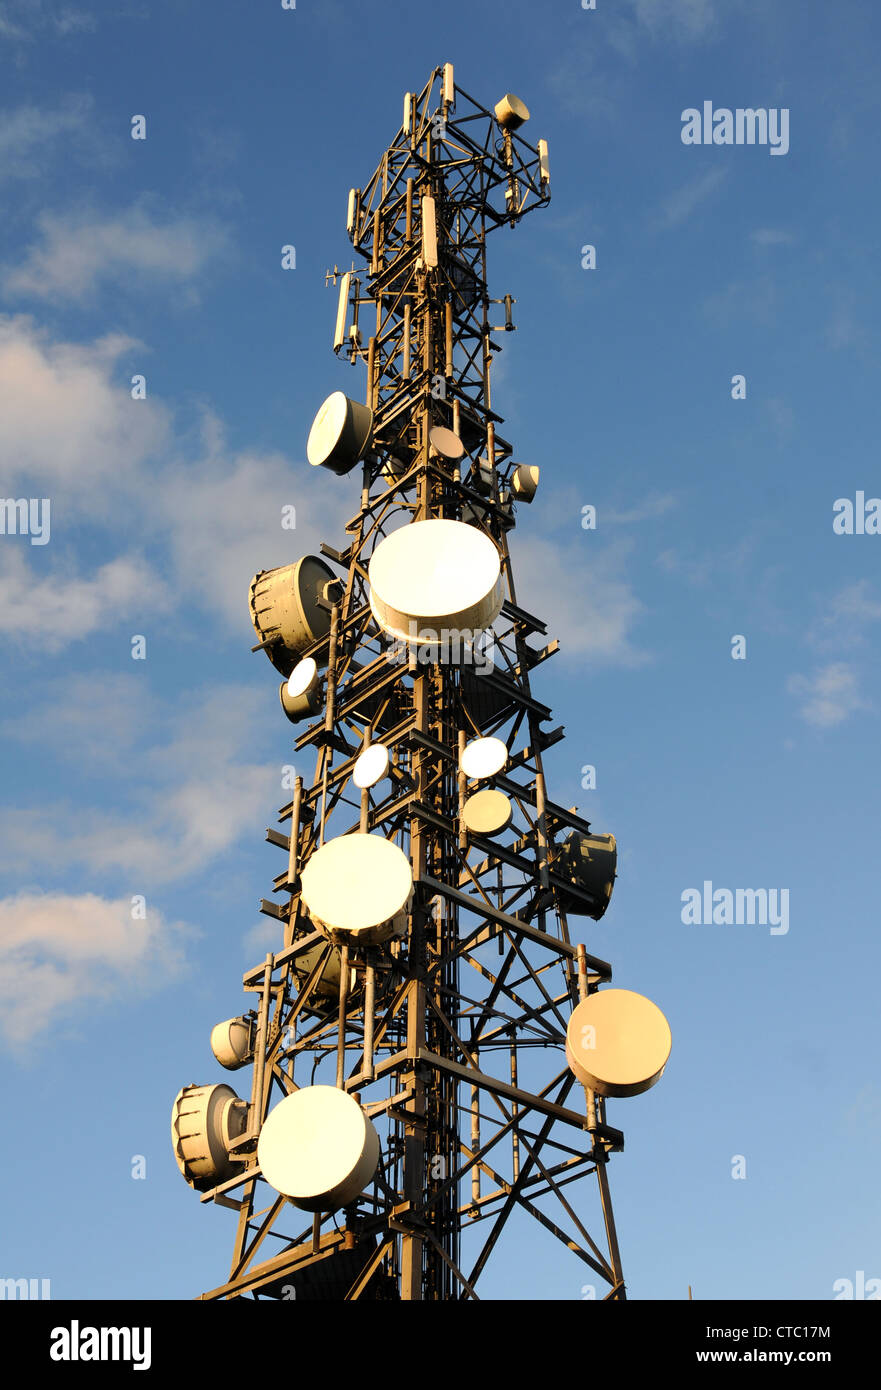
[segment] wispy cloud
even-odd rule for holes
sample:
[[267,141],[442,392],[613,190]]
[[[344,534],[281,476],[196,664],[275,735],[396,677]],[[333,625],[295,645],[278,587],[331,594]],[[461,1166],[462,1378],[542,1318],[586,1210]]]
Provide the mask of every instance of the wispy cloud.
[[853,648],[861,646],[865,643],[867,627],[881,620],[881,602],[875,597],[869,579],[863,578],[855,583],[844,587],[824,601],[821,612],[808,634],[808,641],[820,648]]
[[704,299],[701,306],[706,314],[717,323],[727,324],[746,320],[765,325],[774,321],[778,305],[778,289],[772,277],[763,275],[752,280],[733,281]]
[[0,634],[27,644],[38,641],[42,650],[55,654],[73,641],[80,640],[127,617],[139,620],[148,614],[168,609],[170,601],[169,590],[162,579],[141,559],[131,556],[121,556],[101,566],[87,577],[81,575],[65,560],[48,574],[40,574],[40,561],[25,559],[25,551],[6,545],[0,553]]
[[104,671],[97,674],[63,673],[41,682],[41,700],[15,712],[14,716],[0,724],[0,732],[7,739],[40,746],[60,762],[68,761],[99,775],[120,767],[138,745],[149,742],[160,713],[159,701],[131,662],[133,670],[127,673]]
[[[88,806],[86,793],[80,790],[75,813],[65,804],[53,802],[0,814],[0,866],[19,874],[50,863],[55,873],[85,872],[92,880],[97,875],[125,885],[128,891],[148,895],[153,888],[202,871],[222,857],[267,814],[280,769],[243,760],[243,731],[260,728],[260,717],[271,704],[270,691],[222,685],[173,705],[153,706],[154,719],[146,745],[138,753],[139,777],[114,780],[110,791],[118,803],[111,809],[106,803],[107,784],[99,805]],[[85,746],[97,737],[103,716],[101,700],[90,706],[88,682],[67,692],[67,723],[77,728]],[[42,702],[35,717],[48,728],[55,710]],[[118,767],[125,765],[126,734],[123,726]],[[26,724],[21,736],[29,738],[32,731]]]
[[858,677],[853,667],[845,663],[834,663],[819,669],[809,676],[798,674],[791,676],[787,683],[788,690],[800,700],[798,713],[809,724],[822,728],[833,727],[841,723],[857,711],[871,709],[869,703],[863,699],[859,691]]
[[769,397],[763,404],[763,408],[778,443],[783,444],[792,437],[795,427],[796,420],[795,413],[791,406],[780,397]]
[[48,33],[63,37],[72,34],[93,31],[96,27],[96,17],[88,11],[67,6],[57,9],[50,4],[47,9],[42,0],[5,0],[0,6],[0,37],[24,43]]
[[195,931],[179,922],[168,922],[156,908],[148,906],[144,919],[133,918],[131,897],[109,900],[91,893],[81,895],[24,893],[0,901],[0,1034],[11,1051],[18,1052],[59,1022],[59,1016],[86,1015],[97,1002],[147,993],[179,975],[185,967],[184,944]]
[[37,107],[30,104],[0,112],[0,183],[17,179],[30,179],[44,175],[49,161],[56,158],[61,138],[73,136],[81,141],[88,129],[89,117],[93,104],[90,95],[72,95],[55,107]]
[[132,401],[130,383],[116,381],[124,357],[136,354],[142,370],[146,354],[141,344],[121,334],[110,334],[92,343],[55,342],[27,316],[0,316],[0,455],[4,463],[4,489],[26,484],[31,496],[36,488],[50,490],[54,499],[62,496],[68,509],[79,513],[85,506],[93,518],[107,511],[108,499],[133,482],[139,466],[165,443],[169,426],[168,412],[154,400]]
[[750,232],[750,239],[757,245],[766,246],[787,245],[794,243],[794,236],[783,229],[773,228],[761,228]]
[[866,340],[866,333],[859,321],[856,310],[853,292],[836,288],[832,293],[832,307],[827,320],[825,331],[826,342],[834,352],[859,345]]
[[[248,587],[255,571],[289,563],[295,556],[316,551],[327,535],[342,534],[352,505],[330,475],[301,461],[298,469],[281,453],[241,453],[230,456],[225,451],[221,431],[213,453],[189,465],[179,465],[170,471],[160,495],[156,498],[157,518],[171,548],[174,569],[191,602],[194,597],[235,627],[248,626],[247,605]],[[282,508],[295,507],[296,530],[282,528]]]
[[846,1110],[844,1116],[848,1129],[852,1132],[863,1135],[868,1131],[877,1132],[881,1129],[881,1090],[875,1082],[871,1081],[862,1087]]
[[641,522],[647,520],[653,520],[667,513],[677,505],[677,500],[672,493],[653,493],[634,506],[621,510],[606,507],[602,509],[602,524],[616,524],[621,525]]
[[210,262],[228,249],[229,239],[226,229],[216,221],[186,216],[159,217],[142,202],[112,217],[95,212],[45,213],[38,219],[41,240],[30,248],[21,264],[4,268],[3,284],[7,294],[80,301],[104,284],[142,286],[156,281],[187,282],[200,274]]
[[663,201],[654,219],[655,225],[662,230],[668,230],[680,226],[687,221],[701,204],[714,193],[727,177],[727,170],[720,166],[716,166],[697,176],[681,187]]
[[697,39],[703,37],[713,27],[716,17],[716,8],[714,0],[626,0],[638,25],[655,35],[672,36],[681,39]]
[[519,594],[528,595],[527,606],[547,623],[549,636],[561,640],[561,659],[573,656],[598,666],[639,666],[650,658],[634,644],[633,629],[645,610],[625,572],[630,546],[625,543],[599,546],[592,533],[586,532],[576,541],[531,535],[512,538],[511,547]]

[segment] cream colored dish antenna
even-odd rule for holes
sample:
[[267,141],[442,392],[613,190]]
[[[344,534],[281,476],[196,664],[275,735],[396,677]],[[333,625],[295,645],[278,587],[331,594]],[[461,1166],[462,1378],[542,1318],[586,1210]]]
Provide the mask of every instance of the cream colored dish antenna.
[[307,459],[312,466],[323,466],[340,476],[348,473],[363,457],[369,446],[373,423],[373,413],[368,406],[350,399],[341,391],[336,391],[327,398],[319,409],[311,428],[307,443]]
[[269,1113],[258,1138],[257,1155],[262,1174],[268,1183],[296,1206],[310,1212],[332,1212],[352,1203],[372,1179],[379,1161],[379,1137],[370,1119],[354,1098],[336,1087],[318,1085],[304,1087],[286,1097]]
[[302,873],[301,884],[302,899],[315,924],[331,933],[339,932],[361,942],[379,942],[405,932],[408,906],[414,884],[410,860],[396,844],[378,835],[353,833],[329,840],[312,854]]
[[671,1031],[665,1015],[653,1002],[641,994],[621,989],[598,990],[580,1002],[571,1015],[566,1034],[566,1056],[571,1070],[581,1082],[603,1096],[626,1097],[642,1093],[655,1085],[663,1073],[672,1047]]
[[490,538],[473,527],[454,520],[432,519],[407,524],[381,540],[369,563],[370,605],[378,624],[391,635],[413,643],[443,640],[444,633],[480,632],[489,626],[502,609],[503,591],[498,548]]
[[472,833],[482,835],[494,835],[505,829],[511,822],[513,810],[510,800],[501,791],[494,789],[484,789],[471,796],[465,801],[462,812],[462,818],[466,826]]

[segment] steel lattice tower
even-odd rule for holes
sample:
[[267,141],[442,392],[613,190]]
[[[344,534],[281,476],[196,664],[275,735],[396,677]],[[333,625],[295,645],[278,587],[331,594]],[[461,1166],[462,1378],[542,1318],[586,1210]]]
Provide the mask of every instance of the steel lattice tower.
[[[313,780],[298,777],[269,839],[286,857],[262,911],[279,921],[280,946],[243,979],[255,1005],[241,1020],[253,1073],[250,1101],[232,1101],[228,1165],[195,1180],[203,1198],[238,1212],[230,1277],[202,1297],[470,1299],[511,1213],[524,1212],[586,1264],[608,1300],[626,1297],[606,1171],[610,1154],[624,1146],[622,1133],[606,1123],[604,1098],[576,1080],[563,1052],[571,1010],[612,978],[610,966],[571,942],[566,912],[598,918],[612,886],[573,866],[573,844],[598,845],[587,822],[548,798],[541,756],[564,736],[530,688],[531,671],[558,649],[541,620],[518,602],[507,542],[518,499],[531,500],[491,402],[490,373],[497,335],[511,327],[511,298],[488,298],[486,235],[550,201],[546,145],[533,148],[517,134],[519,103],[508,97],[493,113],[458,88],[447,64],[405,102],[405,120],[366,186],[349,195],[348,232],[363,269],[343,274],[334,350],[365,366],[373,431],[364,454],[360,503],[342,550],[320,547],[337,579],[315,591],[325,630],[293,655],[259,617],[259,574],[252,588],[252,611],[267,654],[284,676],[305,656],[326,674],[320,703],[306,717],[293,745],[300,761],[315,752]],[[371,608],[368,566],[373,550],[396,526],[434,518],[457,520],[477,528],[497,546],[505,589],[490,647],[401,646],[380,628]],[[375,1176],[357,1199],[335,1213],[303,1213],[261,1179],[255,1146],[271,1103],[317,1081],[342,1088],[358,1100],[380,1134],[381,1156]],[[366,831],[391,839],[410,859],[414,886],[404,936],[365,947],[317,928],[301,901],[301,875],[315,851],[333,836]],[[509,798],[514,818],[502,834],[469,830],[462,813],[471,789],[459,759],[469,740],[491,736],[505,741],[508,763],[490,784]],[[388,778],[360,792],[351,781],[356,758],[377,741],[390,750]],[[439,427],[462,440],[461,459],[435,446]],[[594,1207],[593,1236],[579,1212]]]

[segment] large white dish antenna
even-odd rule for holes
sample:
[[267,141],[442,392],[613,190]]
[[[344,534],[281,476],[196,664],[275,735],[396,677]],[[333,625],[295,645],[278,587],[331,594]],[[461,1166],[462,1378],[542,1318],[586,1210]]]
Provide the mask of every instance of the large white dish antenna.
[[408,642],[442,642],[445,636],[476,633],[488,628],[502,608],[503,592],[499,553],[493,541],[478,529],[455,520],[433,519],[407,524],[380,541],[369,563],[370,605],[379,625],[387,632]]
[[377,1167],[380,1148],[377,1131],[359,1104],[347,1093],[334,1087],[320,1085],[301,1088],[281,1101],[268,1115],[258,1139],[257,1158],[264,1177],[270,1185],[301,1209],[313,1212],[330,1212],[352,1203],[369,1183]]
[[355,833],[330,839],[312,854],[302,872],[301,883],[302,899],[315,924],[327,931],[344,933],[361,942],[371,943],[383,941],[406,930],[406,913],[413,886],[412,868],[409,859],[396,844],[378,835]]
[[665,1015],[651,1000],[635,992],[617,989],[595,991],[579,1004],[571,1015],[566,1034],[566,1056],[571,1070],[581,1082],[603,1096],[624,1097],[640,1094],[656,1084],[663,1073],[672,1047],[671,1031]]
[[472,739],[464,748],[460,760],[460,768],[469,779],[480,779],[497,775],[504,767],[508,758],[508,750],[506,744],[500,739],[493,737]]
[[389,750],[383,743],[375,743],[366,748],[356,760],[353,770],[353,781],[356,787],[363,789],[371,787],[385,776],[389,765]]

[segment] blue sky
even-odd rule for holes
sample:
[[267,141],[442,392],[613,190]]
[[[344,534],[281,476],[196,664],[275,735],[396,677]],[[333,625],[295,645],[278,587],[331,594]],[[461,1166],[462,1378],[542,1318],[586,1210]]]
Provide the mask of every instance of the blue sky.
[[[834,501],[880,494],[876,144],[880,19],[869,5],[691,0],[444,4],[442,13],[392,1],[304,0],[291,12],[274,3],[43,4],[0,2],[0,493],[51,500],[50,543],[0,535],[0,722],[4,748],[0,835],[0,1029],[7,1117],[2,1276],[51,1278],[53,1297],[188,1297],[222,1280],[232,1246],[232,1214],[202,1207],[176,1171],[168,1135],[171,1100],[185,1082],[223,1080],[207,1046],[211,1025],[242,1010],[241,976],[274,942],[256,907],[278,866],[263,829],[275,821],[291,739],[268,662],[252,653],[246,591],[252,574],[339,540],[359,498],[352,480],[315,476],[304,460],[308,424],[331,389],[363,397],[363,374],[331,356],[335,298],[323,271],[349,262],[347,190],[366,181],[400,122],[402,96],[450,60],[460,86],[488,105],[513,90],[531,107],[530,138],[549,140],[552,204],[490,241],[490,293],[518,299],[494,379],[494,403],[522,460],[541,465],[541,489],[511,538],[520,603],[544,617],[563,651],[536,672],[535,689],[568,732],[545,760],[551,796],[618,836],[621,872],[604,922],[575,919],[576,937],[615,966],[614,984],[650,995],[670,1018],[674,1053],[658,1087],[608,1109],[628,1139],[609,1174],[631,1298],[832,1298],[836,1280],[881,1277],[879,1222],[877,779],[881,536],[833,533]],[[483,1297],[579,1300],[588,1274],[544,1233],[524,1228],[486,1274]],[[683,145],[681,112],[704,104],[789,110],[791,148]],[[789,890],[789,927],[682,923],[682,893],[709,880],[715,887]],[[278,525],[282,504],[298,509],[294,536]],[[146,116],[147,140],[130,139],[132,115]],[[281,270],[282,245],[296,245],[296,271]],[[131,400],[134,374],[147,376],[147,399]],[[134,894],[147,898],[145,922],[129,916]],[[133,635],[146,637],[147,660],[131,660]],[[746,660],[731,659],[733,636],[746,637]],[[732,400],[734,374],[746,376],[746,399]],[[133,1156],[146,1157],[146,1180],[131,1178]],[[581,528],[585,505],[597,507],[596,530]],[[584,765],[596,766],[596,789],[581,788]]]

